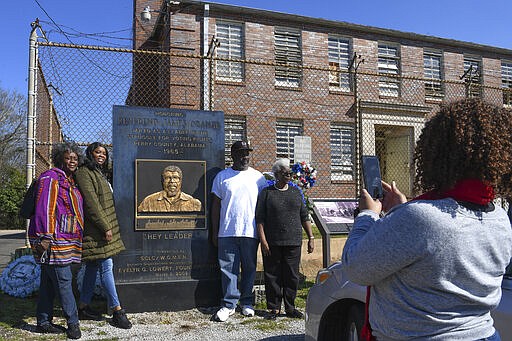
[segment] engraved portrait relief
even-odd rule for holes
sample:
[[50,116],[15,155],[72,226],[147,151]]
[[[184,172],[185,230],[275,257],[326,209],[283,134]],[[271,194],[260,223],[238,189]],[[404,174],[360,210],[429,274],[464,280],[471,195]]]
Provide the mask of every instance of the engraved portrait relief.
[[183,177],[183,172],[177,165],[169,165],[162,170],[161,179],[162,190],[148,195],[143,200],[138,206],[137,212],[198,212],[202,210],[202,204],[200,200],[182,191]]

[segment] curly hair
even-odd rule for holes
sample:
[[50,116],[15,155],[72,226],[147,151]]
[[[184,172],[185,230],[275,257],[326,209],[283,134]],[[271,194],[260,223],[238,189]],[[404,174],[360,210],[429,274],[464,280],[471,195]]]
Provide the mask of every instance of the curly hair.
[[272,172],[274,173],[274,177],[281,169],[289,168],[290,166],[290,160],[286,158],[280,158],[274,163],[272,167]]
[[169,172],[177,172],[179,175],[181,179],[182,177],[182,171],[178,166],[172,165],[168,165],[170,166],[166,166],[162,171],[161,176],[161,181],[163,182],[164,177],[164,173]]
[[78,157],[78,163],[81,164],[83,157],[82,151],[80,147],[76,144],[71,142],[64,142],[53,145],[51,155],[52,162],[55,167],[62,169],[64,166],[64,154],[68,152],[69,153],[74,152]]
[[441,106],[440,111],[426,123],[417,142],[414,159],[416,166],[415,190],[421,192],[432,191],[440,193],[454,186],[457,181],[470,178],[479,179],[494,188],[496,195],[510,197],[512,193],[511,175],[512,171],[512,112],[477,99],[465,99]]
[[[91,170],[98,169],[103,173],[107,173],[108,169],[108,165],[109,157],[108,148],[103,144],[99,142],[94,142],[90,144],[89,144],[85,152],[85,158],[83,164],[84,165]],[[106,157],[105,161],[103,165],[99,165],[96,161],[93,155],[93,151],[100,147],[102,147],[105,149],[106,153]]]

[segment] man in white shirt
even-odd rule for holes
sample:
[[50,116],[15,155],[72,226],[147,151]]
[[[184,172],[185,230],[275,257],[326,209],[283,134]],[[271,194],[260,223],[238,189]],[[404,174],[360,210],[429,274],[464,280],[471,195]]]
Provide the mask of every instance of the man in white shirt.
[[[236,306],[239,301],[244,316],[254,316],[254,297],[253,288],[256,271],[257,250],[259,242],[255,222],[255,209],[259,191],[266,186],[266,181],[261,172],[249,167],[250,153],[253,150],[246,141],[236,141],[231,147],[231,154],[233,161],[233,166],[218,173],[213,182],[212,191],[213,195],[211,213],[212,211],[212,238],[214,245],[218,247],[218,255],[221,277],[223,297],[221,303],[221,307],[214,317],[217,321],[225,322],[235,311]],[[240,291],[237,284],[241,266],[242,267]]]

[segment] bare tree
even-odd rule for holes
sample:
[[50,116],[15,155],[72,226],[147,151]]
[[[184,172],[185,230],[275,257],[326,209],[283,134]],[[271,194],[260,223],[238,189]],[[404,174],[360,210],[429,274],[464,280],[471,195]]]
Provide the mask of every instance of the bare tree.
[[6,90],[0,87],[0,169],[4,169],[7,165],[18,169],[23,169],[26,157],[25,152],[26,120],[26,98],[18,92]]

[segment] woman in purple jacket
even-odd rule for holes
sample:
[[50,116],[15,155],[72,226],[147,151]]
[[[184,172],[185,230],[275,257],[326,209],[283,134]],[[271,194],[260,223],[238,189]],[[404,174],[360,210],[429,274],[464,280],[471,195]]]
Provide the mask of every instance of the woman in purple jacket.
[[55,167],[42,173],[38,179],[35,207],[35,213],[31,218],[28,232],[31,246],[37,263],[41,265],[41,278],[37,308],[37,333],[63,333],[65,328],[52,324],[54,295],[58,294],[68,327],[66,331],[68,338],[77,339],[81,337],[77,308],[72,289],[72,278],[71,263],[81,263],[83,216],[83,202],[82,197],[75,183],[74,175],[82,155],[78,145],[63,143],[52,147],[52,161]]

